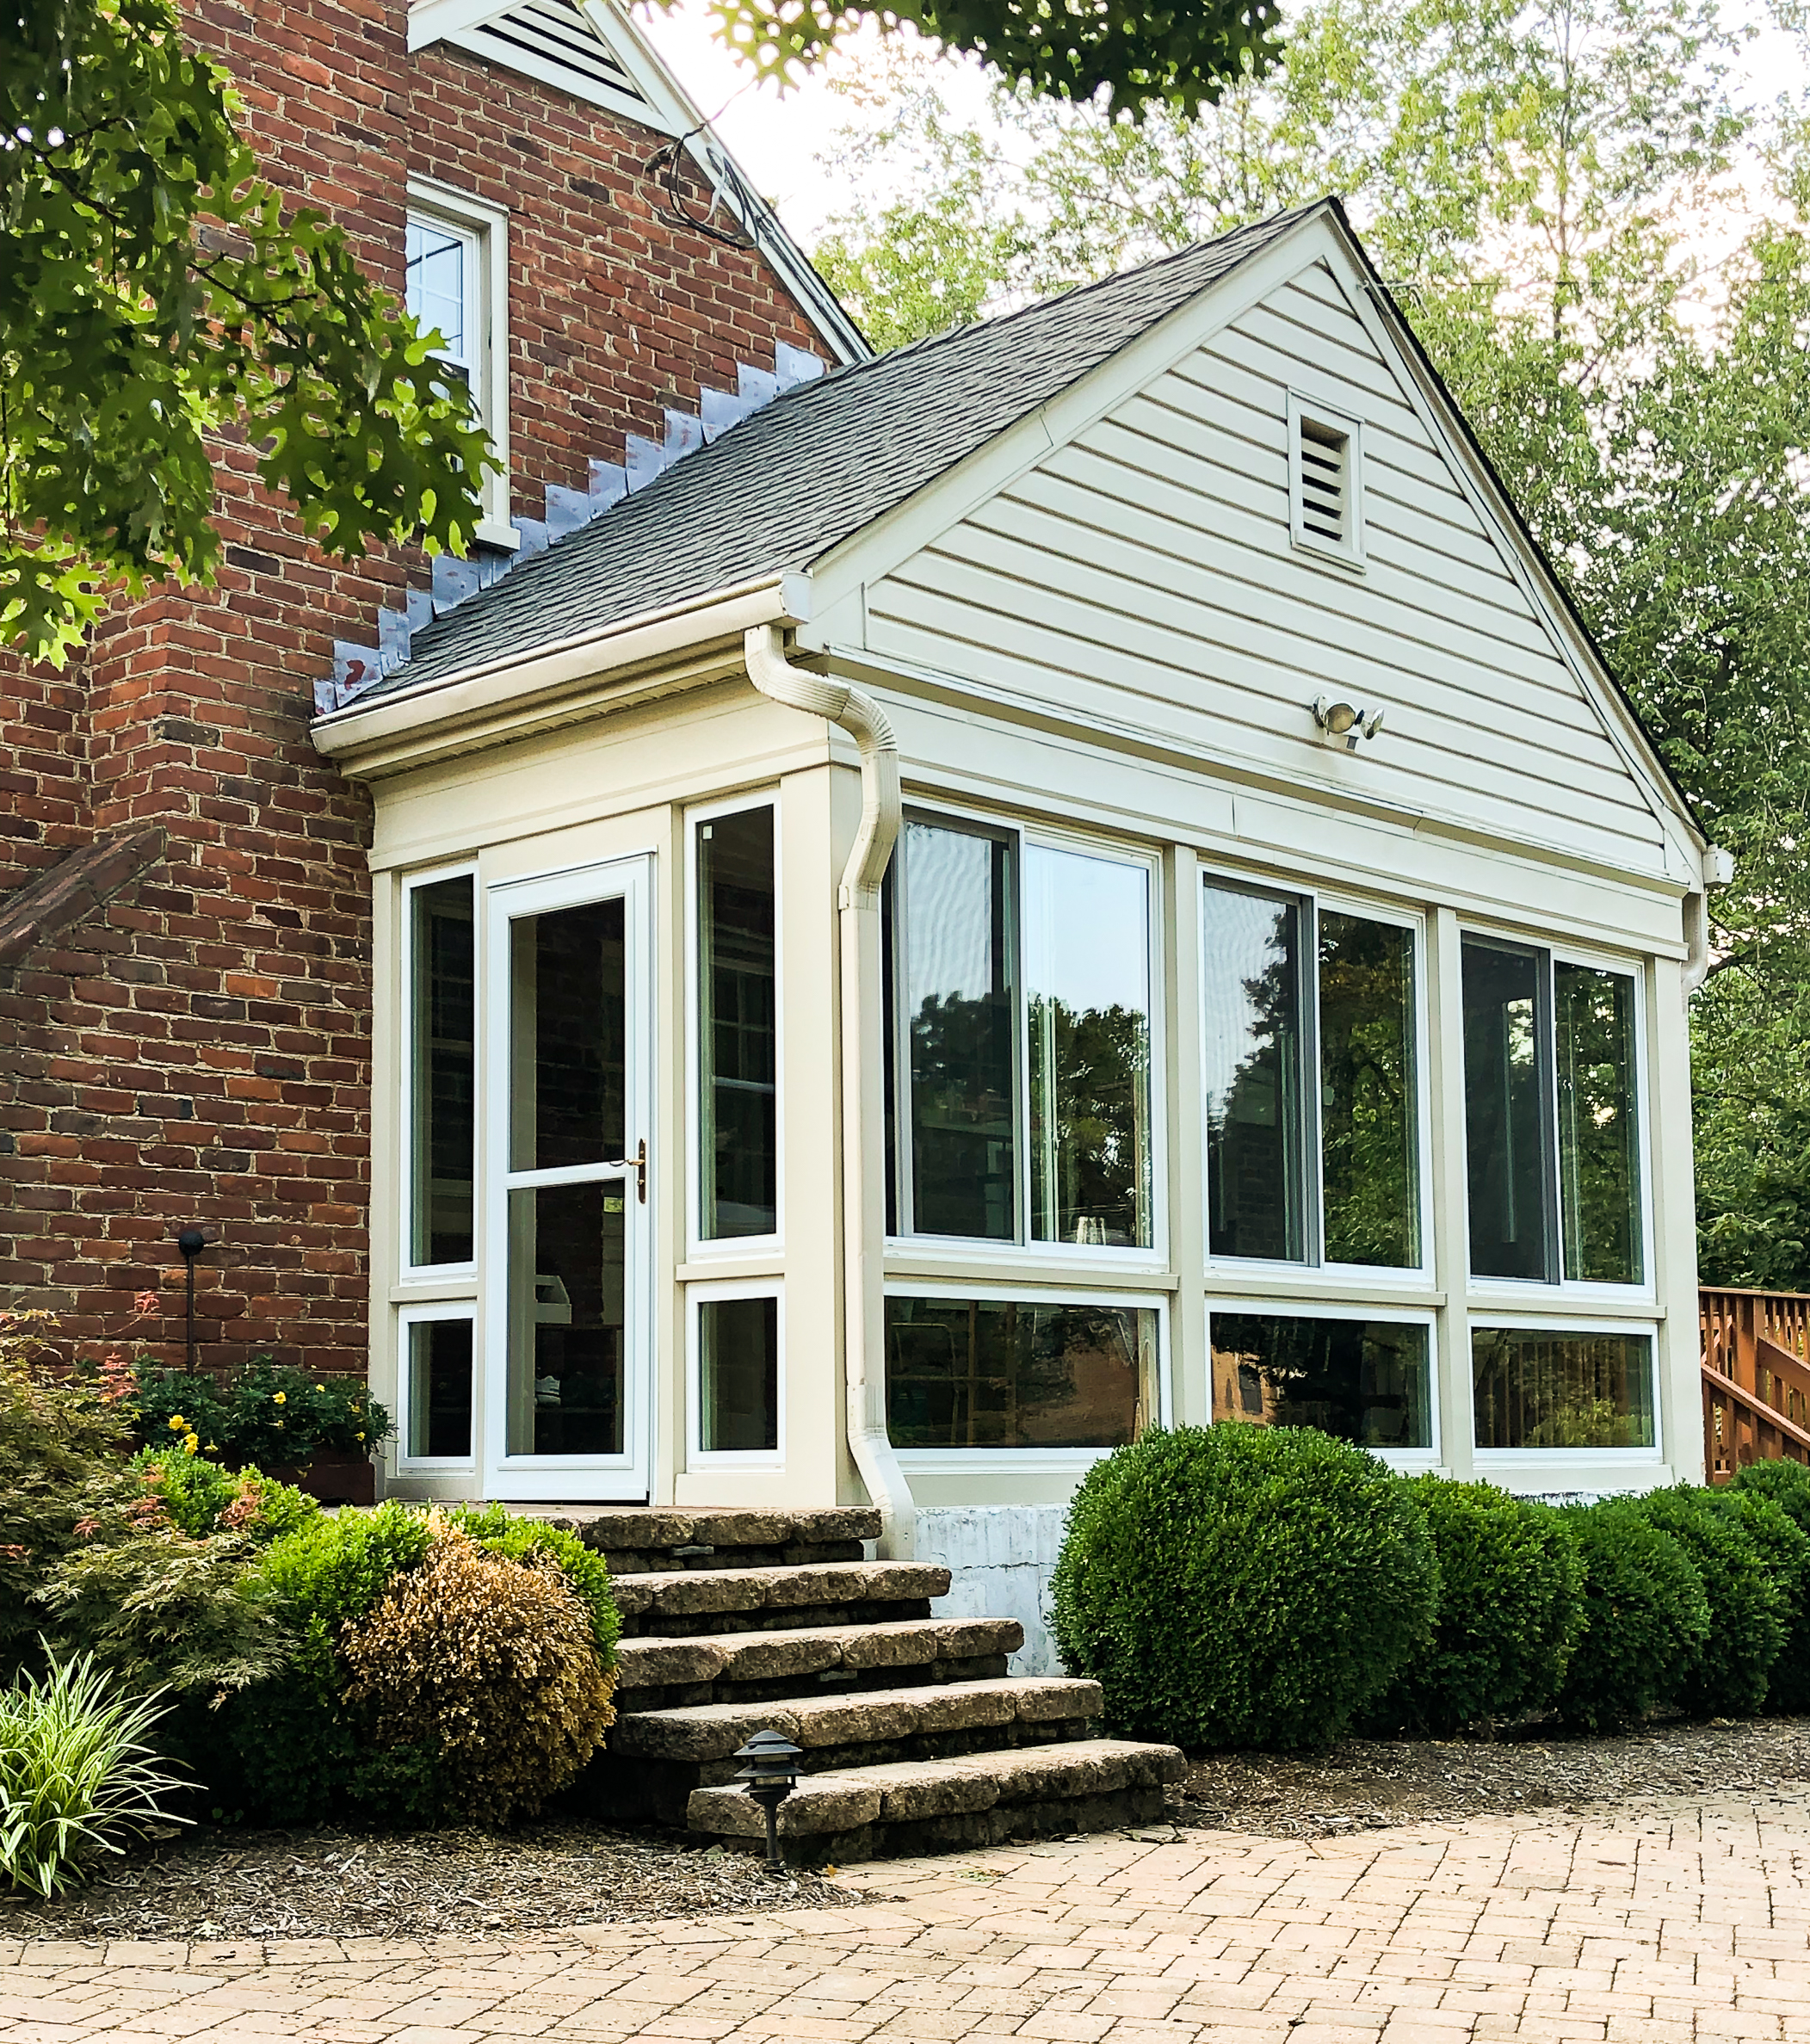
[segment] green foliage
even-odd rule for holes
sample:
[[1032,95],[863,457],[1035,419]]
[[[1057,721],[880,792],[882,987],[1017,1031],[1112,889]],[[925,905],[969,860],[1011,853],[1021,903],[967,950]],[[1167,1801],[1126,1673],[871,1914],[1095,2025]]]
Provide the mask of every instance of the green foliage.
[[1810,1535],[1810,1468],[1793,1461],[1757,1461],[1738,1471],[1729,1488],[1737,1493],[1761,1496],[1777,1504],[1805,1532]]
[[394,1430],[390,1414],[371,1395],[363,1378],[340,1374],[321,1377],[260,1357],[249,1362],[223,1388],[211,1375],[142,1369],[133,1405],[139,1437],[151,1447],[195,1441],[196,1452],[229,1462],[254,1462],[268,1467],[306,1467],[323,1454],[363,1455],[374,1451]]
[[1585,1629],[1572,1654],[1557,1701],[1560,1714],[1572,1725],[1591,1731],[1611,1731],[1634,1722],[1677,1693],[1709,1637],[1711,1613],[1702,1576],[1687,1550],[1634,1501],[1615,1499],[1586,1507],[1566,1507],[1563,1515],[1578,1544],[1585,1571]]
[[319,1505],[315,1499],[256,1470],[246,1469],[235,1475],[202,1456],[177,1449],[145,1449],[132,1464],[148,1489],[154,1491],[179,1529],[198,1540],[219,1532],[238,1533],[256,1544],[263,1544],[297,1530],[319,1516]]
[[1428,1475],[1408,1485],[1425,1515],[1438,1565],[1440,1590],[1437,1625],[1430,1652],[1414,1657],[1371,1715],[1374,1728],[1447,1738],[1480,1720],[1504,1720],[1546,1707],[1557,1694],[1585,1624],[1584,1563],[1567,1519],[1552,1509],[1514,1497],[1486,1483],[1461,1484]]
[[1196,1746],[1322,1747],[1334,1742],[1430,1641],[1436,1610],[1438,1572],[1424,1516],[1408,1490],[1373,1457],[1313,1430],[1230,1424],[1154,1432],[1095,1464],[1075,1494],[1053,1584],[1053,1630],[1066,1667],[1103,1683],[1108,1720],[1122,1731]]
[[171,0],[47,0],[0,15],[0,635],[33,654],[60,661],[98,612],[109,579],[136,593],[163,575],[206,581],[219,562],[210,435],[236,429],[256,450],[256,471],[328,552],[350,557],[380,538],[461,550],[474,528],[481,475],[492,460],[459,380],[437,377],[412,319],[359,273],[342,232],[313,210],[285,213],[237,129],[239,103],[217,65],[185,47]]
[[140,1367],[129,1408],[138,1436],[150,1448],[159,1449],[168,1442],[181,1448],[190,1436],[196,1440],[196,1451],[213,1458],[229,1452],[232,1423],[228,1405],[212,1375],[175,1372],[153,1367]]
[[1779,1596],[1785,1634],[1781,1652],[1770,1671],[1765,1703],[1768,1711],[1799,1714],[1810,1711],[1810,1535],[1778,1502],[1757,1488],[1730,1488],[1697,1492],[1708,1509],[1729,1517],[1753,1542]]
[[398,1571],[417,1565],[426,1554],[431,1534],[427,1515],[392,1499],[368,1512],[344,1511],[318,1517],[271,1546],[255,1564],[256,1573],[280,1604],[298,1621],[318,1620],[330,1631],[368,1611]]
[[541,1520],[514,1516],[501,1503],[482,1507],[457,1507],[447,1513],[448,1523],[491,1553],[518,1561],[536,1554],[550,1557],[587,1610],[600,1665],[606,1670],[614,1667],[621,1615],[611,1591],[608,1569],[602,1556],[593,1552],[574,1534]]
[[145,1739],[164,1714],[155,1696],[123,1695],[109,1676],[85,1657],[53,1664],[41,1679],[28,1677],[0,1696],[0,1867],[13,1886],[46,1899],[87,1875],[96,1855],[120,1853],[121,1839],[155,1832],[175,1821],[160,1811],[156,1798],[184,1784],[164,1770]]
[[1711,1616],[1711,1631],[1697,1653],[1677,1671],[1670,1700],[1694,1715],[1751,1715],[1764,1708],[1771,1670],[1785,1644],[1787,1605],[1754,1540],[1739,1522],[1718,1511],[1708,1493],[1682,1485],[1650,1493],[1636,1507],[1649,1521],[1675,1539],[1701,1575]]

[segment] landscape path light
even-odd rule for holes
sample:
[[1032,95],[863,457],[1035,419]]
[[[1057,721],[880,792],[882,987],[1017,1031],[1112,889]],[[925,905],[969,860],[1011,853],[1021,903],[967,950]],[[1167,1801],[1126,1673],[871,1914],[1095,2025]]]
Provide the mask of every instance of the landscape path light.
[[767,1843],[766,1863],[770,1870],[782,1869],[784,1862],[777,1835],[778,1808],[795,1787],[801,1750],[770,1727],[757,1732],[732,1757],[746,1763],[739,1769],[736,1778],[746,1783],[748,1794],[765,1809]]

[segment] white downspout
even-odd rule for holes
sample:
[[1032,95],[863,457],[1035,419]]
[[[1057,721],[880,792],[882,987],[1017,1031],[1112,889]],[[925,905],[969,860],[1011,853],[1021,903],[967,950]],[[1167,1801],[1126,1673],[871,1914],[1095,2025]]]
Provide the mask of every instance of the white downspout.
[[1707,979],[1710,963],[1709,919],[1708,914],[1708,890],[1712,886],[1725,886],[1733,880],[1735,867],[1734,855],[1724,848],[1713,844],[1706,848],[1702,863],[1703,886],[1684,895],[1683,917],[1687,954],[1682,973],[1682,990],[1686,1003]]
[[880,886],[900,828],[901,801],[896,738],[880,707],[857,689],[794,668],[787,661],[780,627],[769,624],[749,629],[744,637],[747,671],[757,691],[789,707],[825,718],[851,733],[859,748],[863,800],[862,818],[837,890],[842,1061],[842,1130],[846,1435],[852,1459],[882,1520],[881,1555],[896,1560],[911,1558],[915,1542],[915,1504],[889,1439],[885,1411],[882,1271],[884,1217],[881,1072],[868,1023],[879,1012],[881,977]]

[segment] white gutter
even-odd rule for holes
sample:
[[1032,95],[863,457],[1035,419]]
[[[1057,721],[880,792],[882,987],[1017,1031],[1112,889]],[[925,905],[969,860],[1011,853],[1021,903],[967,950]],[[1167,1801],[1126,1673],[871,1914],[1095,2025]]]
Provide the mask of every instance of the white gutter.
[[868,1034],[867,1018],[879,1013],[881,978],[880,886],[900,827],[901,801],[896,739],[882,708],[860,689],[799,670],[787,662],[781,628],[766,623],[745,632],[746,670],[756,689],[769,698],[837,724],[854,736],[860,750],[863,805],[860,824],[837,890],[842,1050],[842,1128],[846,1433],[851,1456],[883,1522],[880,1552],[889,1559],[910,1559],[915,1548],[915,1504],[887,1434],[885,1407],[883,1289],[884,1203],[883,1113],[880,1061]]
[[1735,866],[1733,855],[1721,846],[1709,845],[1703,855],[1703,886],[1685,895],[1683,902],[1683,931],[1688,952],[1682,970],[1682,990],[1686,1004],[1707,979],[1710,963],[1709,928],[1707,905],[1708,889],[1712,886],[1727,886],[1733,880]]

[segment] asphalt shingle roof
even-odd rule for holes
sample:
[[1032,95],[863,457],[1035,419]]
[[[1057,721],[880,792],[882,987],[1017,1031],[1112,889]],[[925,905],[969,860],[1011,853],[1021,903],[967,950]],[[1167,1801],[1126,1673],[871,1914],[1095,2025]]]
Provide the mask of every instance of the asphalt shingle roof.
[[504,658],[520,658],[588,631],[783,571],[806,567],[1053,397],[1317,209],[1310,207],[1279,215],[1049,300],[848,367],[788,392],[567,538],[415,634],[410,661],[359,699],[361,705]]

